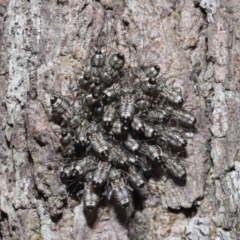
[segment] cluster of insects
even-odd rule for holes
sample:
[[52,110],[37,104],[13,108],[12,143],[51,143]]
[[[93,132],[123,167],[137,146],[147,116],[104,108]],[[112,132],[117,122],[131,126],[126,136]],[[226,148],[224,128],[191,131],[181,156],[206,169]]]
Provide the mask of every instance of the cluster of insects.
[[185,128],[193,128],[196,121],[195,117],[189,112],[183,109],[184,100],[180,88],[175,88],[167,85],[160,76],[161,69],[157,63],[131,65],[131,58],[117,48],[107,49],[102,46],[97,46],[95,51],[91,54],[83,71],[75,76],[75,87],[72,91],[72,96],[68,97],[58,94],[51,94],[50,99],[52,121],[60,126],[61,130],[59,136],[64,163],[60,173],[60,178],[74,197],[78,197],[82,199],[85,211],[91,212],[97,208],[102,199],[113,200],[121,209],[125,209],[132,204],[132,192],[144,187],[148,179],[156,172],[160,172],[180,182],[185,183],[187,175],[186,170],[179,157],[179,153],[185,152],[187,141],[184,135]]
[[131,192],[144,186],[152,171],[158,169],[183,183],[186,179],[186,171],[184,166],[178,158],[178,152],[183,152],[187,143],[183,132],[185,127],[193,127],[196,120],[192,114],[182,109],[183,99],[181,92],[178,88],[172,88],[163,83],[159,77],[160,67],[156,64],[131,68],[127,66],[125,57],[122,52],[114,52],[106,55],[99,47],[91,57],[89,71],[84,71],[76,77],[77,87],[74,94],[75,98],[72,102],[68,98],[56,94],[51,96],[52,120],[61,126],[60,141],[65,164],[61,171],[61,179],[76,197],[82,197],[85,209],[92,212],[103,198],[114,199],[117,205],[123,209],[129,206],[132,202]]

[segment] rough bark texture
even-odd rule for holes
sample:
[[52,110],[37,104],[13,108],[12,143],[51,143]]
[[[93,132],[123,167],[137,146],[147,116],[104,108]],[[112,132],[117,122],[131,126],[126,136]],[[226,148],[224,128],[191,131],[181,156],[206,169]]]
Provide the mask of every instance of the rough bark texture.
[[[239,56],[239,22],[240,6],[237,0],[219,0],[213,24],[207,21],[206,9],[200,7],[198,1],[187,0],[183,1],[166,0],[160,1],[110,1],[94,2],[86,0],[61,0],[37,1],[2,0],[0,4],[1,37],[1,116],[2,127],[1,136],[1,163],[0,168],[1,202],[0,235],[2,239],[169,239],[240,239],[239,210],[239,201],[240,195],[239,174],[240,170],[238,145],[239,139],[239,74],[238,68]],[[185,108],[191,110],[197,119],[196,130],[189,138],[187,149],[188,155],[184,164],[187,170],[187,186],[179,186],[170,179],[151,180],[142,193],[144,200],[136,203],[136,211],[127,222],[111,207],[105,206],[100,207],[94,222],[84,215],[81,204],[67,196],[65,187],[59,179],[59,169],[61,165],[61,154],[57,152],[59,141],[47,114],[49,103],[45,97],[46,93],[58,92],[67,94],[74,78],[83,67],[105,21],[110,29],[108,39],[109,43],[114,38],[124,50],[126,37],[139,48],[140,61],[150,58],[161,66],[161,77],[174,86],[180,86],[185,99]],[[198,81],[191,81],[189,71],[197,68],[199,72]],[[38,97],[33,98],[37,91]]]

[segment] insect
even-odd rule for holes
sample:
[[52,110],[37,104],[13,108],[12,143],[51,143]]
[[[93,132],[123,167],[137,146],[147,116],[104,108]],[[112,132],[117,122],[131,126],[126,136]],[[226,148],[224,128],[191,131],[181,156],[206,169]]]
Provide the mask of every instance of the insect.
[[162,152],[161,153],[161,161],[168,172],[174,177],[178,179],[183,180],[186,178],[186,170],[185,168],[178,160],[174,158],[170,158],[166,153]]
[[66,112],[67,112],[70,107],[70,104],[68,100],[60,97],[54,96],[52,96],[50,100],[51,101],[51,105],[54,113],[60,114],[60,115],[65,113]]
[[144,122],[144,136],[147,138],[152,138],[157,136],[158,135],[157,130],[150,124],[146,124],[148,123]]
[[109,199],[110,198],[112,194],[113,196],[117,202],[117,203],[121,208],[125,208],[130,205],[131,199],[131,198],[127,187],[122,177],[121,178],[121,174],[120,170],[114,169],[110,171],[109,178],[111,181],[111,191],[109,195]]
[[107,88],[103,91],[102,98],[103,102],[105,103],[109,102],[114,99],[118,97],[120,93],[120,88],[121,90],[120,84],[116,83],[114,83],[111,87]]
[[158,110],[154,110],[148,111],[148,116],[154,124],[155,123],[162,123],[163,121],[168,119],[169,118],[168,114],[163,110],[165,109],[156,109]]
[[171,103],[176,104],[182,104],[183,102],[183,98],[181,94],[181,92],[177,91],[177,88],[173,89],[170,88],[163,84],[159,86],[158,91],[159,89],[159,94],[165,99]]
[[106,109],[103,115],[103,124],[106,129],[110,129],[108,128],[112,127],[114,119],[115,119],[115,107],[113,105],[109,105],[111,106],[106,107]]
[[112,132],[116,135],[121,135],[122,133],[122,124],[118,118],[113,124],[112,128]]
[[108,157],[109,149],[108,147],[108,143],[104,140],[101,132],[93,132],[93,133],[89,135],[89,138],[93,148],[96,153],[101,157],[105,159]]
[[97,104],[99,101],[99,97],[101,97],[97,94],[93,95],[92,93],[87,95],[86,96],[84,100],[84,104],[88,107],[90,108]]
[[77,82],[80,87],[84,87],[88,86],[92,83],[92,79],[90,74],[86,73],[82,74],[84,75],[80,75],[77,79]]
[[71,170],[71,176],[73,177],[77,177],[82,176],[88,172],[90,171],[90,172],[96,169],[97,165],[97,159],[95,157],[91,156],[88,156],[81,160],[79,160],[73,164],[73,166]]
[[60,172],[60,176],[62,179],[66,179],[71,177],[72,176],[72,172],[74,168],[74,163],[69,163],[71,164],[65,164],[62,168]]
[[136,105],[138,109],[142,111],[146,111],[150,108],[151,104],[151,97],[142,92],[141,93],[137,93],[135,99],[136,97]]
[[60,141],[63,146],[68,146],[72,141],[72,136],[70,132],[66,130],[62,130],[61,135]]
[[120,51],[119,53],[111,55],[111,57],[109,59],[109,64],[114,70],[118,70],[122,69],[125,63],[125,59],[124,54],[123,55]]
[[145,74],[145,77],[150,79],[151,78],[156,78],[158,75],[160,71],[160,66],[156,65],[153,66],[143,67],[143,70]]
[[145,151],[146,156],[150,159],[150,160],[155,161],[157,162],[161,160],[161,156],[162,152],[161,148],[157,145],[149,145],[145,143],[143,144],[142,145],[142,146]]
[[144,133],[145,128],[144,127],[144,123],[139,117],[135,116],[134,117],[131,123],[131,128],[135,131],[139,133]]
[[101,68],[104,64],[105,59],[103,54],[101,50],[98,49],[93,56],[91,62],[93,67],[100,68]]
[[74,128],[76,126],[81,122],[81,118],[76,114],[78,114],[76,110],[72,107],[67,99],[61,97],[53,96],[52,96],[50,100],[52,108],[53,119],[56,123],[60,122],[61,124],[61,126],[69,126]]
[[126,125],[133,119],[134,113],[134,96],[130,94],[126,94],[121,97],[120,114],[120,118],[122,123]]
[[98,187],[103,185],[107,180],[108,174],[111,168],[111,164],[110,164],[107,162],[99,161],[97,167],[97,168],[93,174],[93,181],[94,187]]
[[129,181],[132,186],[138,188],[142,188],[144,186],[145,182],[145,180],[143,174],[139,171],[137,170],[135,166],[131,165],[130,165],[128,169],[128,179]]
[[75,143],[82,147],[87,147],[88,143],[89,145],[88,135],[88,131],[89,127],[87,123],[85,126],[79,126],[74,136]]
[[98,78],[96,78],[91,88],[92,96],[94,99],[98,99],[101,95],[102,93],[102,89],[103,87],[100,79]]
[[100,200],[100,198],[98,194],[97,195],[96,190],[93,186],[92,179],[93,181],[93,175],[92,173],[88,173],[85,179],[84,189],[77,193],[77,196],[83,195],[83,201],[84,207],[87,211],[92,212],[97,206]]
[[115,163],[116,166],[116,163],[119,167],[119,165],[121,166],[125,166],[127,165],[129,161],[128,157],[125,153],[120,147],[116,146],[112,146],[110,150],[110,154],[109,158],[110,162]]
[[184,147],[187,143],[186,139],[182,136],[180,132],[175,129],[169,128],[166,128],[162,129],[162,130],[159,138],[164,141],[165,141],[170,144],[176,147]]
[[133,153],[137,153],[139,150],[140,145],[139,144],[130,134],[127,134],[126,138],[123,140],[123,144],[129,151]]
[[60,140],[61,145],[62,143],[63,148],[63,152],[64,156],[69,156],[74,154],[75,152],[75,147],[74,143],[72,139],[72,136],[70,132],[66,130],[62,130]]
[[97,116],[95,117],[99,118],[97,117],[102,118],[98,116],[102,116],[103,110],[103,104],[102,106],[101,102],[97,102],[92,109],[92,116]]
[[165,109],[165,110],[170,117],[178,122],[182,123],[183,124],[192,126],[194,125],[196,121],[195,117],[188,112],[184,110],[176,110],[169,106],[168,105]]
[[147,78],[149,79],[145,79],[141,81],[141,87],[143,92],[147,94],[152,94],[156,91],[157,87],[157,80],[154,78]]

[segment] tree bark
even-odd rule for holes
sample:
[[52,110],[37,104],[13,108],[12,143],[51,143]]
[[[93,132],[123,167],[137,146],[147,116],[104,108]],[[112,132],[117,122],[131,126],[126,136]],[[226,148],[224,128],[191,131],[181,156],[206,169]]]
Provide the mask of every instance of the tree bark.
[[[239,72],[237,68],[239,60],[239,20],[240,4],[234,0],[218,2],[216,14],[212,16],[215,22],[210,22],[208,8],[200,7],[200,1],[187,0],[183,1],[166,0],[160,1],[116,1],[66,0],[32,1],[2,0],[0,4],[1,36],[1,92],[0,96],[2,104],[0,117],[2,123],[0,164],[1,201],[0,236],[4,239],[169,239],[240,239],[238,202],[240,197],[239,176],[240,169],[238,144],[239,140]],[[148,184],[135,198],[135,210],[123,219],[114,206],[101,204],[95,216],[90,217],[84,214],[82,202],[67,195],[66,188],[60,180],[59,171],[63,164],[58,135],[59,128],[51,122],[49,95],[53,93],[71,97],[74,79],[80,71],[84,69],[97,43],[102,39],[98,37],[104,25],[107,29],[106,46],[115,41],[124,53],[132,45],[137,49],[139,63],[152,62],[161,65],[161,79],[171,86],[180,88],[184,97],[184,108],[191,111],[197,120],[196,129],[186,129],[188,144],[186,148],[187,156],[182,160],[187,172],[187,181],[184,187],[166,176],[159,179],[150,179]]]

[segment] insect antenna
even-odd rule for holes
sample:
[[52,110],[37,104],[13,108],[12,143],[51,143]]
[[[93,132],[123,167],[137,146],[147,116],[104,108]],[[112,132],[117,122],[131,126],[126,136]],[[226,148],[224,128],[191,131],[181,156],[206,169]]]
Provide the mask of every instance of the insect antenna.
[[72,197],[76,195],[79,191],[79,190],[83,188],[84,182],[83,180],[85,176],[87,173],[83,175],[83,176],[75,178],[76,179],[68,179],[63,181],[66,182],[67,186],[66,188],[67,192],[70,192],[69,196]]

